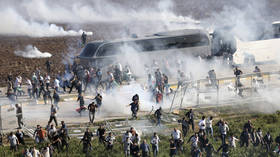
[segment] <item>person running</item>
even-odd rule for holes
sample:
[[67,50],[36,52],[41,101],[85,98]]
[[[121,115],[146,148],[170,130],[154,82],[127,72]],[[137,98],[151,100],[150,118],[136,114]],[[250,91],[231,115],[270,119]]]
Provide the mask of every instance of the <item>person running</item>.
[[96,100],[96,104],[98,108],[101,107],[102,103],[102,98],[103,100],[102,96],[101,94],[100,96],[99,92],[93,100]]
[[51,92],[49,90],[45,90],[47,91],[44,91],[43,96],[45,106],[47,103],[48,105],[48,100],[49,98],[52,105],[52,101]]
[[162,112],[161,106],[160,108],[156,110],[154,114],[157,120],[157,126],[160,126],[161,124],[161,117],[162,115],[161,110]]
[[206,125],[205,116],[202,116],[202,118],[198,124],[200,131],[203,131],[201,132],[205,133]]
[[97,106],[93,101],[92,103],[88,105],[89,117],[89,122],[93,124],[93,122],[95,118],[95,114]]
[[49,125],[53,120],[54,120],[56,127],[58,126],[57,119],[57,109],[52,103],[51,107],[51,111],[50,118],[48,122]]
[[233,136],[235,135],[231,135],[229,138],[229,143],[232,148],[236,148],[236,141],[238,141],[240,140],[235,137]]
[[210,143],[209,144],[209,140],[206,144],[205,150],[206,154],[206,157],[213,157],[213,152],[214,154],[215,150],[214,146]]
[[77,109],[77,111],[80,115],[81,116],[83,111],[87,110],[86,109],[86,107],[84,107],[84,103],[85,103],[84,99],[83,94],[79,94],[78,99],[77,97],[77,101],[79,101],[80,108]]
[[181,119],[182,127],[183,137],[186,137],[189,130],[189,123],[184,116],[182,120]]
[[219,124],[219,128],[221,136],[222,144],[224,144],[226,140],[226,136],[228,131],[229,131],[229,128],[225,121],[222,121],[220,125]]
[[229,157],[229,144],[228,146],[227,142],[223,143],[218,149],[217,151],[218,153],[221,149],[222,151],[222,157]]
[[22,120],[23,118],[22,108],[23,107],[19,106],[19,104],[14,105],[16,106],[16,115],[18,124],[18,128],[21,129],[24,124]]
[[86,130],[83,136],[83,138],[82,138],[80,143],[83,142],[83,153],[87,154],[88,156],[89,151],[92,150],[91,139],[92,141],[93,133],[89,131],[89,128],[86,128]]
[[137,113],[139,109],[139,107],[137,101],[132,101],[134,102],[130,103],[131,110],[132,114],[132,118],[138,119],[137,118]]
[[154,135],[152,137],[151,141],[152,147],[153,157],[157,157],[159,152],[159,144],[160,140],[157,134],[158,133],[154,133]]
[[171,134],[171,135],[174,140],[175,146],[176,146],[176,150],[178,150],[179,146],[180,138],[181,140],[181,131],[176,128],[174,128],[174,129]]
[[103,143],[105,146],[105,138],[106,130],[105,129],[101,124],[97,130],[97,135],[99,138],[99,143]]
[[250,142],[251,136],[252,135],[248,132],[248,128],[244,128],[243,132],[241,133],[240,138],[241,142],[240,143],[240,147],[243,147],[245,143],[246,147],[248,147]]
[[105,141],[107,145],[106,149],[109,150],[113,150],[113,146],[115,139],[115,138],[112,134],[112,132],[109,132],[109,134],[106,138]]
[[57,108],[58,109],[59,109],[58,104],[60,100],[60,96],[58,94],[56,90],[54,90],[53,97],[53,99],[54,103],[53,103]]

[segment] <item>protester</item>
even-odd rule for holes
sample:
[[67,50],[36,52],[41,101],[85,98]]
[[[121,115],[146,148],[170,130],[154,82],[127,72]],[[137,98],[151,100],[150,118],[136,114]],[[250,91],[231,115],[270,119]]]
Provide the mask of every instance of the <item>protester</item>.
[[205,116],[202,116],[202,118],[198,124],[200,131],[204,132],[205,134],[206,125]]
[[181,119],[182,127],[183,137],[186,137],[189,130],[189,123],[184,116],[182,120]]
[[142,157],[148,157],[150,153],[150,148],[146,141],[147,140],[143,140],[143,142],[140,146],[140,148],[142,152]]
[[99,138],[99,143],[101,143],[105,144],[105,138],[106,130],[105,129],[101,124],[97,130],[97,135]]
[[186,113],[186,117],[188,118],[189,124],[191,124],[193,132],[194,130],[194,114],[191,108],[189,111],[189,112]]
[[222,144],[224,144],[226,140],[226,136],[228,131],[229,131],[229,128],[225,121],[222,121],[220,125],[219,124],[219,128],[221,136]]
[[153,156],[156,157],[158,156],[159,150],[159,144],[160,140],[157,134],[158,133],[154,133],[154,135],[153,135],[151,140],[152,148]]
[[8,139],[10,143],[10,149],[13,151],[17,151],[19,142],[17,138],[12,131],[8,137]]
[[49,125],[53,120],[54,120],[54,121],[56,125],[57,126],[58,126],[57,119],[57,109],[52,103],[51,107],[51,111],[50,118],[48,122]]
[[19,106],[19,104],[14,105],[16,106],[16,115],[18,124],[18,128],[21,129],[24,124],[22,120],[23,119],[22,108],[23,107]]
[[157,120],[157,126],[160,126],[161,124],[161,114],[162,116],[161,110],[161,106],[160,108],[156,110],[154,114]]
[[88,106],[89,116],[89,122],[93,124],[93,122],[95,118],[95,114],[97,106],[93,101],[92,104],[91,102]]
[[123,140],[123,145],[125,157],[129,157],[130,155],[130,148],[132,144],[132,143],[129,137],[126,137],[124,141]]
[[109,134],[106,138],[105,140],[106,142],[106,146],[107,144],[106,149],[108,150],[112,150],[113,148],[113,146],[115,138],[112,134],[112,132],[109,132]]
[[213,117],[211,115],[206,121],[206,131],[207,135],[211,135],[213,138],[213,126],[212,125],[213,121]]
[[25,145],[24,134],[22,130],[18,129],[17,130],[16,134],[15,134],[18,140],[19,144]]

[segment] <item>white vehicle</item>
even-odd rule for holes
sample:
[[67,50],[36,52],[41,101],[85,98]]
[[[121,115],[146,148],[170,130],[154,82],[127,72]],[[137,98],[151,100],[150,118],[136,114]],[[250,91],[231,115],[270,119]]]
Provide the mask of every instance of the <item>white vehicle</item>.
[[237,46],[236,44],[237,50],[233,56],[233,62],[236,64],[253,64],[258,63],[263,64],[261,63],[275,62],[280,61],[280,38],[274,38],[276,39],[261,40],[255,41],[243,42],[239,40],[237,40]]

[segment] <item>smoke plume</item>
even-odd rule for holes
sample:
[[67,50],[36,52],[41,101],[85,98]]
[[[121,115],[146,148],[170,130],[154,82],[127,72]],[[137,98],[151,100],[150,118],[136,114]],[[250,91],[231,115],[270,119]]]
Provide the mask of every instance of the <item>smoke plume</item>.
[[37,47],[31,45],[27,45],[24,51],[20,50],[13,52],[16,54],[14,55],[20,56],[26,58],[48,58],[52,56],[52,54],[48,52],[42,52],[36,48]]

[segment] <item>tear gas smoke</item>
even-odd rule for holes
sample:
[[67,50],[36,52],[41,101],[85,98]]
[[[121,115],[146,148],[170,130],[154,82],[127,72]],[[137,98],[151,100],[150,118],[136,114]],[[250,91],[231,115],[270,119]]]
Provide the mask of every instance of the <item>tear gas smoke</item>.
[[[0,34],[22,35],[26,35],[34,37],[51,36],[80,35],[82,31],[67,30],[54,24],[48,24],[51,23],[63,23],[67,25],[81,24],[98,23],[102,22],[107,23],[112,23],[116,22],[133,28],[133,32],[139,32],[143,33],[147,30],[152,28],[154,31],[158,31],[182,28],[190,27],[192,28],[196,27],[198,22],[190,17],[180,16],[176,15],[172,10],[172,1],[168,0],[161,1],[153,7],[137,8],[130,8],[107,0],[103,1],[100,0],[91,2],[81,2],[73,1],[73,3],[68,3],[57,1],[54,3],[44,0],[36,1],[38,0],[32,0],[30,1],[25,1],[17,5],[8,4],[2,5],[6,8],[1,8],[0,15],[3,17],[0,26]],[[140,26],[144,20],[146,28],[148,23],[153,27],[149,26],[144,32],[142,28],[135,27],[135,24]],[[22,8],[17,8],[18,5]],[[90,34],[91,32],[86,33]]]
[[267,30],[264,29],[272,23],[266,17],[268,17],[267,12],[268,8],[267,7],[267,1],[263,0],[253,1],[254,0],[251,0],[247,1],[240,1],[240,4],[236,6],[232,5],[225,5],[222,10],[221,12],[213,12],[210,18],[208,19],[203,20],[205,25],[209,27],[209,25],[214,29],[218,29],[224,27],[229,27],[232,34],[239,38],[239,39],[247,41],[250,40],[256,40],[262,37]]
[[48,58],[52,56],[52,54],[48,52],[43,52],[39,51],[36,47],[31,45],[27,45],[24,51],[20,50],[14,51],[15,55],[20,56],[26,58]]
[[[64,28],[56,25],[55,24],[51,24],[44,22],[43,23],[34,21],[29,21],[27,20],[17,12],[10,8],[8,9],[4,9],[0,11],[1,22],[0,25],[0,34],[7,35],[24,35],[34,37],[41,37],[62,36],[74,36],[81,35],[83,31],[83,30],[76,31],[72,30],[64,30]],[[87,32],[88,35],[92,35],[92,32]]]

